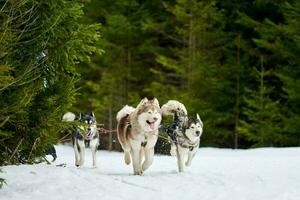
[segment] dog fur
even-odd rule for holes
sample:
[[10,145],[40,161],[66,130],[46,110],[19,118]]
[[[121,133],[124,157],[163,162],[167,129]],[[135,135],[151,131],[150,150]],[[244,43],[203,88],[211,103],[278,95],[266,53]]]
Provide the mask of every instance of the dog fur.
[[[158,135],[158,129],[162,118],[161,111],[158,100],[155,97],[152,101],[145,98],[140,101],[140,102],[136,108],[127,105],[120,110],[117,114],[117,119],[118,123],[117,128],[118,139],[124,151],[124,158],[126,164],[130,164],[132,158],[134,175],[142,175],[142,173],[150,167],[153,161],[154,153],[154,148],[157,141]],[[146,159],[143,162],[143,157]]]
[[81,112],[78,118],[74,113],[68,112],[63,116],[63,121],[73,121],[78,120],[78,121],[87,125],[86,129],[84,125],[76,127],[76,129],[72,134],[72,139],[75,156],[75,166],[79,167],[83,166],[85,159],[85,141],[88,141],[90,148],[92,152],[93,163],[93,167],[96,167],[96,152],[100,142],[99,135],[96,124],[97,124],[96,119],[96,118],[93,112],[89,114],[81,114]]
[[177,159],[177,163],[179,172],[184,172],[184,160],[186,166],[190,166],[193,159],[199,147],[200,143],[200,138],[202,134],[203,130],[203,124],[198,114],[194,117],[188,117],[186,108],[183,104],[175,100],[170,100],[165,104],[161,108],[163,115],[173,115],[173,124],[175,125],[171,131],[174,136],[173,138],[169,137],[171,142],[171,148],[170,155],[176,155]]

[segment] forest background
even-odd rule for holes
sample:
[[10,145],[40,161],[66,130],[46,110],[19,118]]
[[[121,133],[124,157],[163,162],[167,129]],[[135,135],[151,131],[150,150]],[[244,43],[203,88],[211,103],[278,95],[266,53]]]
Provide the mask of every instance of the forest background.
[[[23,163],[33,163],[36,157],[44,155],[44,149],[58,141],[73,126],[61,121],[63,114],[69,110],[77,114],[94,112],[99,123],[109,130],[114,130],[116,126],[115,115],[126,103],[135,107],[142,97],[157,97],[161,105],[171,99],[175,99],[185,104],[190,115],[199,113],[204,123],[204,131],[201,141],[201,146],[229,148],[274,147],[299,146],[300,142],[300,67],[300,2],[295,0],[278,1],[266,0],[239,1],[233,0],[120,0],[116,1],[100,0],[40,0],[0,0],[0,165]],[[101,134],[101,149],[120,150],[116,135],[113,131],[107,134]],[[155,150],[159,153],[168,153],[169,143],[160,139]]]

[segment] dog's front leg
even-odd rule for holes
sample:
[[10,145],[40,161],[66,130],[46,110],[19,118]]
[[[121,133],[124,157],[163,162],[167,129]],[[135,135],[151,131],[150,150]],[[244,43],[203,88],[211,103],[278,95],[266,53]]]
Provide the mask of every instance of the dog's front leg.
[[96,139],[94,139],[90,141],[90,146],[92,154],[93,163],[93,167],[96,167],[96,154],[99,142],[98,141],[100,140]]
[[75,166],[79,167],[77,166],[79,166],[80,155],[79,154],[78,139],[75,138],[73,144],[74,142],[73,149],[74,147],[75,159]]
[[177,148],[175,144],[173,143],[171,143],[170,155],[172,156],[176,156],[176,150]]
[[83,139],[81,140],[82,139],[78,139],[79,155],[80,159],[79,160],[79,166],[83,166],[85,159],[85,144]]
[[134,173],[134,175],[142,175],[143,172],[140,164],[140,149],[132,149],[131,154],[132,152],[132,158]]
[[196,153],[196,150],[192,151],[189,151],[188,154],[188,159],[186,163],[185,164],[186,166],[190,166],[193,159]]
[[134,175],[142,175],[143,171],[141,166],[140,159],[141,143],[137,141],[132,140],[131,143],[131,152],[130,150],[132,160],[133,170]]
[[140,161],[141,143],[140,141],[136,140],[132,139],[134,140],[130,140],[131,152],[130,150],[133,165],[134,175],[142,175],[143,172],[142,169]]
[[185,149],[180,147],[181,146],[177,146],[176,150],[177,160],[178,168],[179,172],[183,172],[184,170],[184,161]]
[[143,171],[147,170],[151,165],[153,161],[154,153],[154,147],[146,149],[145,150],[145,160],[142,166]]

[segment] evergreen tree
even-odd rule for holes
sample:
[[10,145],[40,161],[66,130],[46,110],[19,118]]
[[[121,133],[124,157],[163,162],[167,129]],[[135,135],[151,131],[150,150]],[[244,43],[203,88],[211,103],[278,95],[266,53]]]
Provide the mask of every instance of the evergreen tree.
[[0,114],[0,145],[1,151],[0,164],[22,163],[34,161],[34,157],[43,155],[45,148],[58,141],[59,131],[65,126],[61,121],[61,115],[74,103],[76,91],[74,85],[78,76],[76,69],[77,64],[84,61],[89,61],[91,53],[101,53],[99,48],[94,45],[99,39],[99,25],[94,24],[88,25],[80,23],[83,14],[81,1],[67,1],[63,0],[47,1],[35,1],[23,0],[1,2],[1,37],[8,40],[1,40],[1,63]]
[[278,25],[273,28],[273,33],[275,32],[279,41],[276,43],[278,44],[276,48],[281,50],[280,52],[281,57],[283,60],[281,69],[277,70],[278,75],[283,84],[284,97],[285,101],[284,102],[282,111],[284,115],[283,125],[284,123],[283,134],[289,139],[283,144],[286,146],[299,146],[300,142],[300,137],[299,132],[300,126],[299,122],[300,118],[300,83],[299,79],[300,71],[300,61],[299,57],[300,49],[300,29],[298,25],[300,18],[300,2],[296,1],[292,3],[287,3],[283,6],[284,14],[286,21],[283,25]]
[[261,60],[261,65],[259,71],[255,69],[255,75],[256,80],[259,84],[258,88],[255,87],[246,89],[246,94],[244,100],[246,104],[242,110],[245,120],[241,120],[239,128],[239,132],[246,137],[249,141],[253,142],[255,147],[260,146],[273,146],[280,145],[283,141],[285,139],[282,135],[282,116],[280,111],[279,102],[273,101],[270,96],[272,93],[274,88],[266,84],[266,77],[271,76],[271,71],[265,71],[263,57],[262,55]]
[[[151,68],[155,60],[155,56],[153,53],[153,41],[156,37],[150,34],[148,30],[144,27],[147,20],[151,17],[152,13],[151,7],[157,6],[153,1],[148,1],[142,2],[133,0],[115,1],[91,1],[86,8],[87,15],[86,20],[90,22],[102,23],[102,27],[101,31],[103,36],[101,43],[101,47],[106,50],[104,56],[100,58],[96,55],[90,64],[85,65],[85,67],[81,68],[80,72],[86,78],[78,82],[78,86],[82,87],[82,95],[76,106],[76,112],[94,110],[98,121],[110,130],[114,130],[116,126],[116,122],[115,118],[116,114],[124,105],[129,104],[135,107],[142,97],[146,96],[151,97],[152,93],[146,89],[153,75]],[[117,142],[116,134],[111,133],[102,137],[101,148],[110,149],[121,149]]]
[[229,65],[225,66],[223,62],[226,51],[224,47],[229,37],[225,35],[224,28],[225,28],[223,10],[218,8],[215,1],[193,1],[184,0],[178,1],[174,4],[167,4],[166,7],[173,17],[170,24],[154,24],[155,31],[160,27],[167,29],[159,31],[166,33],[172,26],[170,33],[165,37],[172,41],[169,47],[169,52],[164,52],[159,56],[157,60],[161,65],[160,71],[154,71],[159,75],[149,90],[158,91],[154,88],[167,88],[167,92],[161,92],[162,99],[177,99],[186,105],[191,115],[197,112],[202,116],[205,122],[205,132],[209,133],[204,135],[204,145],[215,145],[226,144],[226,146],[232,146],[231,142],[232,138],[229,130],[223,129],[229,124],[233,117],[228,104],[234,104],[230,98],[231,93],[225,91],[230,83],[227,78],[226,70],[230,70]]

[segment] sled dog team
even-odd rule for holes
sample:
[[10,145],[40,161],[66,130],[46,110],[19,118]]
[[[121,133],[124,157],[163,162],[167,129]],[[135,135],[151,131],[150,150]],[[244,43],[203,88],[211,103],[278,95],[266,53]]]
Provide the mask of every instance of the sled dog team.
[[[183,104],[175,100],[170,100],[160,108],[158,100],[155,97],[152,101],[145,98],[140,101],[136,108],[126,105],[118,112],[116,117],[117,121],[117,131],[118,139],[124,152],[124,159],[126,164],[130,164],[132,161],[134,175],[142,175],[144,171],[150,167],[153,161],[154,153],[154,148],[157,141],[160,128],[163,128],[167,132],[171,146],[171,155],[176,156],[177,158],[178,172],[184,172],[184,166],[190,166],[193,158],[197,152],[200,142],[200,137],[203,131],[203,124],[198,114],[192,117],[188,116],[187,110]],[[85,142],[89,142],[92,153],[94,168],[96,165],[96,151],[99,144],[99,134],[96,125],[96,119],[94,113],[86,114],[81,114],[77,117],[75,114],[68,112],[63,117],[63,121],[73,121],[77,120],[82,123],[86,123],[86,126],[78,126],[72,135],[72,139],[75,155],[75,166],[81,166],[84,164],[85,154]],[[162,116],[173,115],[173,122],[167,127],[162,127],[161,122]]]

